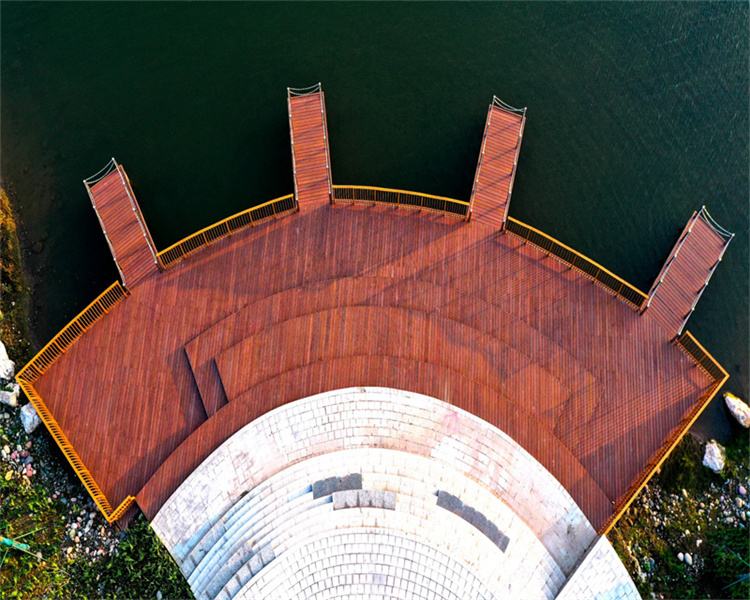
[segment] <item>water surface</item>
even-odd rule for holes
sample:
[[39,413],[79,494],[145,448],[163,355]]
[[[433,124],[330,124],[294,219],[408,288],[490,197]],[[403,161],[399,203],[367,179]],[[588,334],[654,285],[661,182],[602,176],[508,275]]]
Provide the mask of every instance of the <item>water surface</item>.
[[[323,82],[327,103],[334,182],[400,188],[466,199],[470,193],[487,107],[493,93],[514,106],[528,106],[528,118],[510,212],[596,260],[646,292],[689,216],[704,203],[721,225],[738,233],[687,327],[732,374],[727,388],[748,398],[748,3],[478,3],[474,4],[282,3],[3,3],[1,8],[2,172],[19,199],[27,264],[33,276],[35,308],[33,324],[38,341],[44,343],[118,276],[81,181],[115,156],[127,169],[158,249],[232,213],[293,191],[285,96],[287,87]],[[714,402],[697,428],[722,436],[729,428],[720,402]]]

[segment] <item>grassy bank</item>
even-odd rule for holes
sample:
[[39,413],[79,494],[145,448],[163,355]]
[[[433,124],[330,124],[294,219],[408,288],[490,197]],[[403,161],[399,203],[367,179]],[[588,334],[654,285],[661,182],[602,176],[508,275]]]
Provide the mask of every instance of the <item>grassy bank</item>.
[[745,574],[750,573],[750,540],[748,533],[750,491],[750,445],[747,431],[738,428],[726,443],[727,459],[723,472],[717,475],[701,464],[705,445],[691,435],[686,436],[608,536],[644,598],[706,598],[750,598],[750,580],[736,582]]
[[[189,587],[166,550],[156,537],[143,516],[136,517],[125,532],[107,524],[43,426],[28,436],[20,423],[19,408],[0,404],[0,535],[29,544],[29,554],[13,549],[0,551],[0,598],[156,598],[158,591],[165,598],[192,598]],[[0,190],[0,261],[2,268],[0,275],[0,336],[11,358],[19,368],[33,356],[28,323],[29,293],[23,275],[20,248],[10,201],[5,190]]]

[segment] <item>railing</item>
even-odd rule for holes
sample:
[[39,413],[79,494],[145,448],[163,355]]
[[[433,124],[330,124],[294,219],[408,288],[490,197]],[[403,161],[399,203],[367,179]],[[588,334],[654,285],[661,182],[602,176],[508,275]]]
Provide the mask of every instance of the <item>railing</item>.
[[64,434],[33,385],[36,380],[80,337],[97,321],[107,313],[128,294],[119,282],[115,282],[79,314],[44,347],[16,376],[16,380],[65,456],[89,493],[108,521],[112,522],[124,514],[135,498],[130,496],[114,511],[104,495]]
[[344,201],[352,203],[358,203],[381,204],[427,211],[466,218],[468,214],[469,203],[463,201],[437,196],[422,194],[400,190],[363,186],[339,186],[333,185],[333,191],[334,201]]
[[163,269],[167,269],[180,260],[207,246],[236,232],[274,218],[278,218],[298,209],[292,193],[238,213],[193,234],[162,251],[157,254]]
[[136,497],[128,496],[114,511],[91,474],[85,466],[75,450],[50,412],[41,397],[30,382],[24,378],[23,371],[16,376],[17,381],[62,452],[94,501],[107,520],[111,523],[119,519],[130,508]]
[[322,87],[320,82],[310,86],[302,88],[294,88],[288,87],[288,96],[299,96],[313,94],[320,92]]
[[715,381],[724,380],[729,376],[725,369],[716,361],[688,331],[679,336],[675,341],[679,348],[689,355],[692,360],[710,377]]
[[60,356],[99,319],[112,309],[120,301],[128,294],[118,281],[109,287],[55,336],[17,375],[32,383],[38,379],[56,359]]
[[92,176],[88,178],[83,180],[84,185],[88,188],[94,185],[103,179],[117,168],[117,164],[114,158],[111,158],[109,162],[102,169]]
[[619,298],[637,309],[641,307],[648,299],[647,295],[597,263],[551,237],[509,216],[506,225],[506,231],[541,249],[558,260],[580,272],[595,282],[610,290]]

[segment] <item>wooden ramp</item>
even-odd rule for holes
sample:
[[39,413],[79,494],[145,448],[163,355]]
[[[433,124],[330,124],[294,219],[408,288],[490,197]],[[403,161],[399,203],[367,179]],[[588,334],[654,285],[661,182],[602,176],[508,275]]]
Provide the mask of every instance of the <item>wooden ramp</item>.
[[133,288],[142,280],[159,270],[159,264],[154,245],[138,205],[124,169],[113,158],[104,169],[84,182],[124,284],[128,288]]
[[332,202],[332,192],[330,162],[324,96],[320,83],[310,88],[298,89],[288,87],[288,105],[295,188],[295,198],[302,211],[306,205]]
[[704,206],[692,216],[682,233],[650,291],[645,311],[651,316],[666,330],[671,338],[680,334],[700,298],[734,234],[725,230],[713,221]]
[[493,101],[489,109],[470,202],[470,218],[477,219],[501,230],[505,225],[525,122],[525,109],[515,109],[501,102],[497,97],[493,97]]

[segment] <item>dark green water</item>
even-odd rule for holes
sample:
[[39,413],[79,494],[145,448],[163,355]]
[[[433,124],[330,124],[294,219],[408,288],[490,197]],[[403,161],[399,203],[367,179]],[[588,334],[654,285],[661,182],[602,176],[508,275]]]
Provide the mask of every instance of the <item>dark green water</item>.
[[[528,106],[528,118],[510,212],[595,259],[646,292],[691,213],[705,203],[719,223],[738,234],[687,326],[732,374],[727,388],[748,399],[748,164],[748,7],[746,3],[536,3],[420,4],[170,3],[2,3],[1,9],[2,176],[11,183],[19,201],[27,264],[34,277],[34,332],[42,344],[118,276],[81,181],[115,156],[127,168],[157,246],[161,248],[225,216],[293,190],[285,97],[287,87],[323,82],[327,103],[334,182],[401,188],[465,199],[470,193],[487,107],[493,93],[514,106]],[[714,403],[697,427],[722,436],[729,427],[720,401]]]

